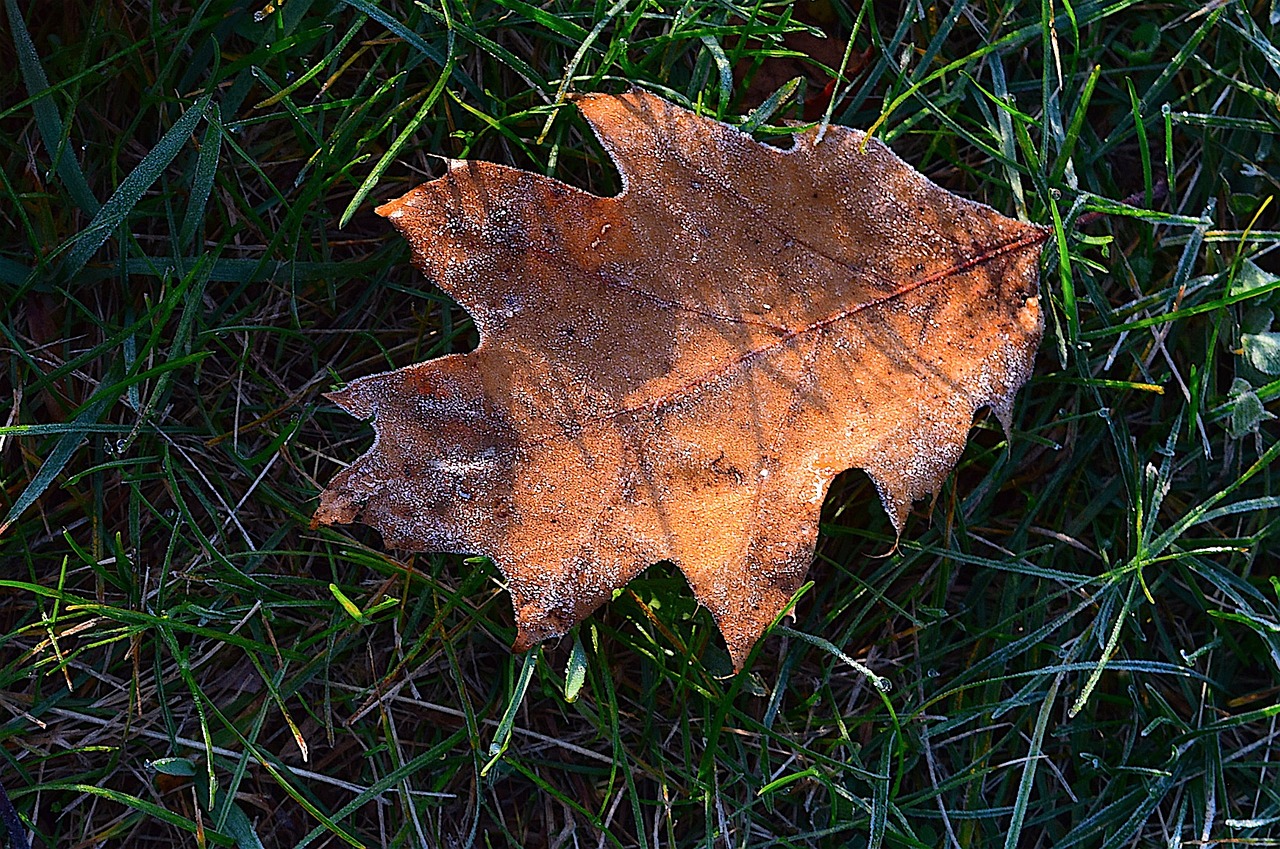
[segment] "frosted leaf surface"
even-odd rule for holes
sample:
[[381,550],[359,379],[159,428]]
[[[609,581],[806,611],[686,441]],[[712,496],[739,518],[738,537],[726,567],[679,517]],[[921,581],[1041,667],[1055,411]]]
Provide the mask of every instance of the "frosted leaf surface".
[[507,577],[518,624],[517,650],[567,631],[640,571],[661,559],[676,563],[721,629],[736,667],[799,586],[812,561],[821,505],[833,476],[851,467],[866,469],[899,531],[912,502],[936,490],[961,454],[976,409],[988,406],[1007,424],[1015,391],[1028,379],[1042,330],[1036,267],[1047,232],[946,192],[904,163],[880,142],[843,127],[800,134],[791,150],[779,150],[639,90],[619,96],[590,95],[576,101],[624,178],[622,194],[603,199],[546,177],[484,162],[453,162],[449,173],[378,209],[411,243],[415,266],[473,315],[482,340],[475,350],[356,380],[330,397],[355,416],[373,419],[376,443],[323,492],[316,522],[371,524],[394,549],[486,554]]

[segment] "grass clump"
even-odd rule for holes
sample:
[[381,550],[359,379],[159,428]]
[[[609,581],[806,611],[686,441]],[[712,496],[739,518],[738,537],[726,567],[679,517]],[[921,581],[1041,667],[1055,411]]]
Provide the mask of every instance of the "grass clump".
[[[814,846],[1110,846],[1280,842],[1280,581],[1276,576],[1278,333],[1276,11],[1263,3],[890,4],[685,2],[293,0],[255,10],[234,2],[21,4],[7,0],[0,49],[0,293],[0,513],[0,779],[14,806],[9,845],[155,845]],[[318,487],[369,442],[369,430],[320,398],[332,383],[473,345],[469,318],[407,267],[405,246],[369,210],[441,170],[440,156],[500,160],[607,193],[615,187],[562,94],[638,85],[769,136],[797,119],[870,127],[943,186],[1056,228],[1043,283],[1053,320],[1010,438],[981,422],[958,471],[932,505],[920,504],[898,549],[866,478],[850,473],[831,488],[813,581],[790,623],[760,645],[750,671],[733,677],[713,625],[673,570],[654,566],[574,635],[523,658],[510,655],[511,611],[492,566],[458,557],[396,555],[361,528],[313,532],[307,525]],[[881,690],[850,659],[893,684]]]

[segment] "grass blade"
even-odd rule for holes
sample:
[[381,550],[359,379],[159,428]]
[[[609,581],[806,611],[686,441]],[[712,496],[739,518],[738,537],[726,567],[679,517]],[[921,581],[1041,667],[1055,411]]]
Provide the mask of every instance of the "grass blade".
[[16,0],[4,0],[20,69],[29,95],[36,99],[31,105],[43,143],[52,161],[52,170],[66,185],[68,192],[82,210],[89,214],[97,214],[100,204],[89,187],[52,98],[48,93],[50,86]]
[[143,195],[155,182],[187,143],[198,122],[203,119],[213,96],[207,94],[185,111],[182,115],[120,184],[109,199],[98,211],[89,225],[71,240],[69,249],[58,268],[59,277],[65,280],[76,276],[114,231],[126,218]]

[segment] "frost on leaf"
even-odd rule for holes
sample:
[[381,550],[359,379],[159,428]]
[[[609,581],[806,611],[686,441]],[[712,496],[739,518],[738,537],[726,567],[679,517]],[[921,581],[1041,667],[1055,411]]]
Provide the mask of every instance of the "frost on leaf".
[[1046,231],[949,194],[901,161],[882,143],[845,128],[803,132],[783,151],[642,91],[617,96],[585,95],[576,102],[616,164],[625,188],[617,197],[600,198],[543,176],[485,162],[452,161],[449,173],[378,209],[411,243],[415,266],[473,316],[481,338],[475,350],[356,380],[330,397],[354,416],[373,419],[376,443],[322,493],[317,524],[361,522],[376,528],[393,549],[486,554],[506,576],[518,623],[517,651],[567,631],[645,567],[667,559],[682,569],[698,599],[714,616],[737,667],[801,583],[813,558],[820,508],[832,477],[853,466],[868,472],[899,531],[913,501],[935,491],[961,454],[976,409],[988,407],[1007,425],[1015,391],[1028,379],[1042,331],[1036,269]]

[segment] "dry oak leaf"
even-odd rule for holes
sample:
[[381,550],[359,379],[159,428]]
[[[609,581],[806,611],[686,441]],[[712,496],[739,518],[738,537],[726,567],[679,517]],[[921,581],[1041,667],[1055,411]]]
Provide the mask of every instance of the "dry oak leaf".
[[1039,254],[1048,232],[946,192],[899,159],[883,143],[846,128],[800,132],[790,150],[778,149],[639,90],[619,96],[585,95],[575,100],[623,177],[619,196],[599,197],[540,175],[485,162],[452,161],[448,173],[377,209],[410,241],[415,266],[473,316],[481,341],[475,350],[359,379],[329,397],[353,415],[374,420],[372,449],[335,477],[321,497],[316,523],[366,523],[396,549],[485,554],[506,576],[518,626],[516,651],[566,632],[643,569],[663,559],[678,565],[724,635],[736,669],[801,584],[813,558],[820,509],[832,477],[853,466],[866,470],[899,531],[913,501],[935,491],[960,456],[976,410],[988,406],[1007,428],[1014,394],[1030,375],[1043,324],[1037,285]]

